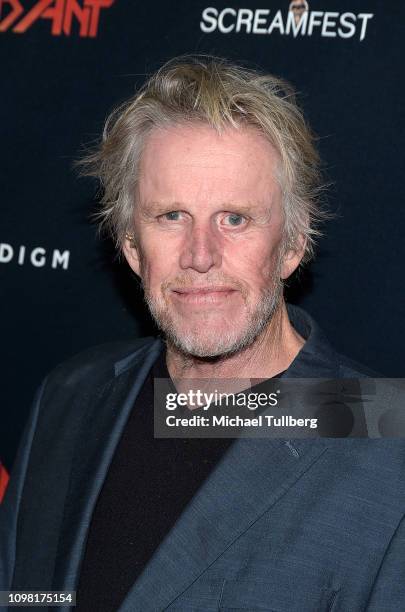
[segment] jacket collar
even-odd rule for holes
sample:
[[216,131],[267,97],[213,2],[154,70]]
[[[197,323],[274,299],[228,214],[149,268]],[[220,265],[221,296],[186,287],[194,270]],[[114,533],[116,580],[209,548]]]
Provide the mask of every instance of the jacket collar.
[[293,326],[296,330],[306,341],[303,347],[285,373],[283,377],[288,378],[339,378],[339,366],[336,353],[320,328],[310,315],[297,306],[287,304],[287,309],[290,321]]

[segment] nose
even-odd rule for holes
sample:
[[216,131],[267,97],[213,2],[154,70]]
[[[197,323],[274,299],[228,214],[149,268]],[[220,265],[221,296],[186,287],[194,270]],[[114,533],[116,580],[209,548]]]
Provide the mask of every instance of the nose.
[[185,240],[180,257],[180,267],[183,269],[192,269],[201,273],[207,273],[212,267],[216,268],[220,267],[222,262],[221,245],[221,241],[214,227],[212,227],[208,221],[206,224],[198,224],[194,222],[192,227]]

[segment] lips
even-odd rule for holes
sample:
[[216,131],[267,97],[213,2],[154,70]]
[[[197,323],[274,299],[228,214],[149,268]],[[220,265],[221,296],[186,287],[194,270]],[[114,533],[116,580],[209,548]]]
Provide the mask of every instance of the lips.
[[231,287],[217,286],[210,286],[206,287],[202,287],[182,288],[177,288],[171,290],[175,292],[182,295],[202,294],[201,295],[212,293],[216,293],[227,292],[235,291],[235,289]]
[[172,291],[175,297],[182,302],[194,304],[207,304],[220,303],[237,292],[233,287],[215,286],[210,286],[208,287],[191,287],[187,288],[183,287],[174,289]]

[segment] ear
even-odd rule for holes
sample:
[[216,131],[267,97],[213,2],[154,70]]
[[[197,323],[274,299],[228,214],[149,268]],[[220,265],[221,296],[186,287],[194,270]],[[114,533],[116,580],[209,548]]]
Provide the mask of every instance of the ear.
[[141,276],[140,271],[140,260],[139,251],[133,234],[126,234],[124,242],[122,249],[125,257],[131,269],[139,276]]
[[300,234],[295,242],[295,244],[288,249],[284,255],[282,260],[281,267],[281,279],[285,280],[296,270],[300,263],[304,255],[306,246],[306,240],[302,234]]

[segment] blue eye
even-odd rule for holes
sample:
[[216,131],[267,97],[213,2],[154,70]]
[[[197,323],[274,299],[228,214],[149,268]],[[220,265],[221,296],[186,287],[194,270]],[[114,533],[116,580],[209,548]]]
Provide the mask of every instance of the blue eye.
[[166,213],[163,215],[165,219],[171,221],[175,221],[179,220],[180,211],[172,211],[167,213]]
[[243,223],[246,219],[242,215],[236,214],[230,214],[225,217],[229,220],[228,224],[235,227],[238,226],[242,225]]

